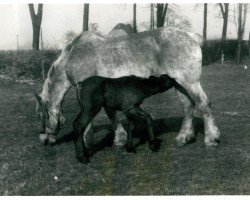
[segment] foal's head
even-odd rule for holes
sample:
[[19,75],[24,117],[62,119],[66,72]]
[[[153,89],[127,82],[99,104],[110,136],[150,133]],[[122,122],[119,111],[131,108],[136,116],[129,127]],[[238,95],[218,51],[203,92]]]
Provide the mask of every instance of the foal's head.
[[160,93],[165,91],[169,89],[174,86],[175,81],[173,80],[175,79],[173,79],[167,75],[162,75],[158,77],[154,76],[150,76],[147,80],[148,85],[149,84],[153,94],[156,93]]

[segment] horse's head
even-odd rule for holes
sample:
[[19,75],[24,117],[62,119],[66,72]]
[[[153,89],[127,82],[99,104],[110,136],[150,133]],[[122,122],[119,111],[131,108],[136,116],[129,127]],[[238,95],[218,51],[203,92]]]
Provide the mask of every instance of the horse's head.
[[40,120],[40,134],[39,138],[41,143],[46,144],[49,142],[50,143],[54,143],[55,141],[55,135],[57,134],[64,123],[65,122],[65,118],[63,116],[61,111],[54,111],[49,108],[49,104],[48,103],[44,101],[40,95],[35,94],[36,100],[37,100],[36,105],[36,113],[37,113]]

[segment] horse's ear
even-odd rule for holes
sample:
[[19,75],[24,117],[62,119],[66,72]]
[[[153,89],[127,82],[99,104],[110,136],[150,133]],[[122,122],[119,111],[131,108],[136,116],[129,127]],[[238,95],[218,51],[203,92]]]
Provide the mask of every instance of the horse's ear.
[[42,99],[38,94],[34,93],[35,96],[37,101],[41,106],[42,103]]

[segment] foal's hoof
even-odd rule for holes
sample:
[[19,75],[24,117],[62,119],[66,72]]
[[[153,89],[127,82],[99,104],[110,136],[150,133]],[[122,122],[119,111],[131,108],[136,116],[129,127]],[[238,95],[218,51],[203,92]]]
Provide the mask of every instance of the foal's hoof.
[[91,156],[87,155],[84,155],[86,156],[77,156],[78,161],[84,164],[90,163],[89,162],[89,157]]
[[152,141],[149,141],[149,148],[154,152],[155,152],[159,151],[160,147],[161,140],[160,139],[156,139]]
[[136,151],[133,145],[128,145],[127,143],[126,148],[127,152],[137,153],[136,152]]
[[81,158],[83,157],[79,158],[78,156],[78,159],[77,157],[78,161],[84,164],[85,164],[89,163],[89,159],[85,158]]

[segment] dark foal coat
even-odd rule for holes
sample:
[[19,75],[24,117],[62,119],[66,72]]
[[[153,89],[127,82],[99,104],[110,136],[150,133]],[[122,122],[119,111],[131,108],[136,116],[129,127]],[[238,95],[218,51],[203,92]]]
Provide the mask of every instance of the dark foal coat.
[[78,99],[81,110],[79,114],[73,123],[74,131],[77,135],[77,139],[75,140],[76,154],[79,161],[84,163],[88,162],[89,156],[83,141],[82,135],[87,126],[99,112],[103,106],[106,113],[112,122],[116,110],[122,111],[128,118],[130,125],[128,133],[127,150],[130,151],[134,151],[132,139],[132,131],[134,128],[134,121],[138,120],[142,120],[147,123],[149,134],[149,146],[152,151],[157,151],[159,148],[159,142],[155,138],[153,133],[152,120],[151,116],[139,107],[145,98],[149,97],[155,94],[163,92],[174,86],[175,80],[166,75],[163,75],[159,77],[151,76],[148,78],[142,78],[134,76],[126,76],[119,78],[106,78],[98,76],[89,77],[83,81],[78,83],[78,92],[77,90]]

